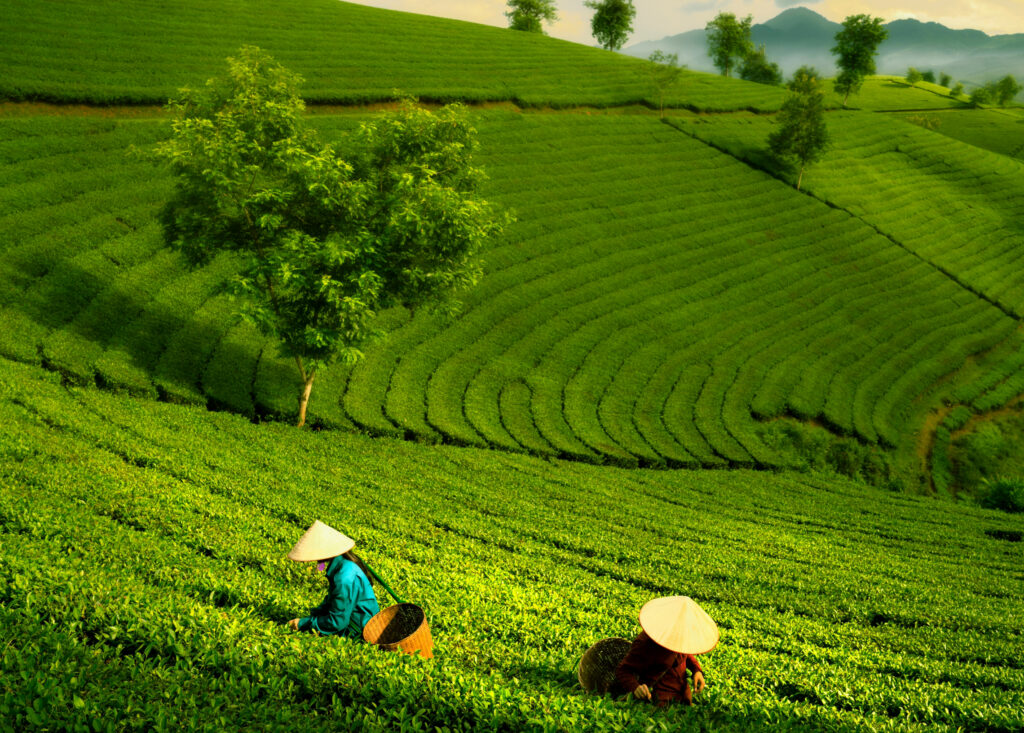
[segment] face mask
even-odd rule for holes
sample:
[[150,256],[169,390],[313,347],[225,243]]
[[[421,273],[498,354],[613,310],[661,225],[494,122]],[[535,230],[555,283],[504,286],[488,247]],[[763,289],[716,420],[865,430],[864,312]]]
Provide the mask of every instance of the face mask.
[[321,562],[317,563],[316,570],[319,572],[324,572],[326,568],[326,562]]

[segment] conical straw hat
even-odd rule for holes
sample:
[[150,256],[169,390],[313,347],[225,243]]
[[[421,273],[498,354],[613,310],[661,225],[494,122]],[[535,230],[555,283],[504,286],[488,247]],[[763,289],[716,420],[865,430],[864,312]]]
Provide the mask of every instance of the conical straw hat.
[[642,628],[655,643],[672,651],[687,654],[700,654],[710,651],[718,644],[719,632],[716,623],[691,598],[684,596],[673,596],[654,599],[645,604],[639,613],[639,621]]
[[288,554],[288,558],[296,562],[317,561],[332,558],[350,551],[355,545],[355,541],[316,519],[313,524],[299,540]]

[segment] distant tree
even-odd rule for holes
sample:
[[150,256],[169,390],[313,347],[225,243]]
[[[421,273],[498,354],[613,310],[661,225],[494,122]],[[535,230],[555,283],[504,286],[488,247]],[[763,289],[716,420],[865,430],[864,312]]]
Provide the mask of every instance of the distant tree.
[[1012,75],[1007,75],[994,84],[992,95],[993,99],[1001,106],[1007,106],[1023,88],[1021,86]]
[[972,91],[969,97],[969,101],[972,106],[977,107],[992,104],[992,95],[991,88],[982,86],[977,88]]
[[647,59],[651,62],[648,68],[649,78],[659,98],[660,115],[664,117],[664,98],[666,93],[677,84],[684,67],[679,66],[677,54],[667,54],[657,49]]
[[905,78],[906,82],[912,86],[916,86],[916,84],[922,80],[922,75],[920,71],[913,67],[910,67],[907,72]]
[[588,0],[584,4],[595,11],[591,21],[592,31],[593,36],[603,48],[610,50],[619,50],[634,30],[633,21],[637,15],[632,0]]
[[732,13],[721,12],[705,26],[709,54],[714,64],[724,76],[730,76],[732,69],[753,51],[751,39],[752,16],[748,15],[741,21]]
[[840,70],[834,85],[836,92],[843,95],[844,108],[850,95],[859,91],[863,83],[864,77],[875,73],[876,69],[874,58],[878,47],[888,36],[888,31],[884,28],[882,19],[862,14],[846,17],[841,29],[835,36],[836,45],[830,51],[837,56],[837,65]]
[[542,23],[554,23],[558,18],[554,0],[508,0],[506,5],[509,9],[505,14],[509,21],[509,27],[514,30],[540,33],[544,33]]
[[774,156],[783,160],[793,160],[800,166],[796,187],[800,190],[805,169],[824,155],[829,143],[829,136],[824,118],[824,99],[815,71],[808,67],[802,67],[789,83],[790,93],[776,118],[776,128],[767,138],[768,147]]
[[936,80],[934,72],[932,70],[928,70],[921,73],[921,80],[925,82],[931,83],[935,83]]
[[783,76],[778,64],[767,61],[765,49],[763,44],[758,49],[754,50],[745,57],[739,73],[741,79],[768,85],[783,86]]
[[246,47],[229,62],[229,74],[196,91],[185,90],[169,107],[175,113],[170,138],[156,146],[155,157],[170,166],[176,186],[160,217],[167,245],[181,252],[191,267],[203,265],[222,252],[233,252],[241,267],[231,285],[244,304],[242,315],[278,341],[282,355],[295,361],[298,373],[298,425],[303,426],[315,375],[336,360],[353,363],[362,357],[361,348],[377,334],[374,322],[377,311],[397,304],[412,308],[443,305],[453,292],[473,284],[481,274],[477,255],[487,237],[500,231],[505,220],[475,193],[483,173],[471,163],[476,137],[463,108],[453,104],[434,113],[407,102],[384,117],[363,123],[350,139],[345,154],[303,125],[304,105],[297,91],[300,79],[255,47]]
[[964,94],[964,85],[958,81],[950,90],[950,96],[954,98],[961,98]]
[[949,88],[952,81],[950,75],[946,73],[941,73],[939,78],[938,85]]

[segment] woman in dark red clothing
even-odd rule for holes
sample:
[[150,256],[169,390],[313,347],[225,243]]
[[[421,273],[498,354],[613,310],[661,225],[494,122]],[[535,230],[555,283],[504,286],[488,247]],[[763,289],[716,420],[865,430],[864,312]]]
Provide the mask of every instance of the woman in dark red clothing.
[[692,693],[687,676],[687,669],[692,673],[694,686],[698,695],[705,687],[703,671],[695,655],[709,651],[717,645],[719,635],[716,623],[691,599],[683,595],[651,600],[641,610],[639,620],[643,630],[636,638],[626,656],[615,670],[615,682],[611,691],[615,695],[630,693],[638,699],[651,701],[661,707],[672,701],[692,704]]

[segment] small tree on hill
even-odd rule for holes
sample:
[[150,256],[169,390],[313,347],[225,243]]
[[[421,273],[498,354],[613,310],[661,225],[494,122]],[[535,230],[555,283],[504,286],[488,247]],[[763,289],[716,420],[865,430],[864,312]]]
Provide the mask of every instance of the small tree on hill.
[[1006,106],[1019,94],[1022,88],[1012,75],[1007,75],[994,84],[992,92],[993,99],[1001,106]]
[[556,7],[554,0],[508,0],[507,5],[509,9],[505,14],[509,21],[509,27],[514,30],[540,33],[544,34],[543,23],[553,23],[558,19]]
[[664,117],[664,99],[667,92],[677,84],[682,72],[683,68],[678,65],[678,54],[667,54],[657,49],[647,58],[651,63],[648,69],[649,77],[659,99],[660,115]]
[[936,80],[934,72],[930,70],[924,71],[921,75],[921,80],[925,82],[931,83],[935,83]]
[[739,72],[740,79],[768,85],[779,86],[783,85],[783,76],[778,64],[768,61],[766,57],[765,46],[761,45],[758,49],[751,51],[744,59]]
[[753,51],[751,39],[752,16],[748,15],[741,21],[732,13],[721,12],[705,26],[709,54],[714,64],[724,76],[730,76],[732,69]]
[[942,73],[939,78],[938,84],[943,87],[949,88],[952,81],[950,75],[946,73]]
[[583,4],[595,11],[591,21],[592,31],[594,37],[603,48],[610,50],[619,50],[634,30],[633,21],[637,15],[632,0],[588,0]]
[[978,87],[972,91],[969,97],[970,104],[975,107],[980,107],[984,105],[988,105],[992,103],[992,98],[991,89],[987,87]]
[[796,187],[800,191],[804,169],[824,156],[829,143],[829,137],[824,118],[824,99],[815,70],[809,67],[802,67],[794,75],[788,86],[791,92],[784,103],[776,119],[777,128],[768,136],[768,146],[773,155],[782,160],[793,160],[800,166]]
[[448,106],[435,114],[405,101],[398,111],[360,126],[345,156],[340,148],[322,141],[302,124],[303,103],[296,92],[300,79],[251,46],[229,61],[229,74],[198,91],[184,90],[182,98],[169,106],[176,114],[170,139],[157,145],[155,156],[170,166],[177,186],[161,215],[165,238],[193,267],[205,264],[220,252],[234,252],[242,267],[232,286],[245,303],[243,315],[278,341],[282,354],[295,361],[299,378],[298,424],[303,426],[315,374],[336,360],[352,363],[362,357],[361,347],[376,335],[373,322],[378,310],[395,305],[414,307],[443,304],[453,291],[472,285],[481,274],[477,256],[486,238],[499,232],[505,221],[475,194],[483,172],[471,164],[476,138],[461,106]]
[[905,78],[906,82],[912,86],[916,86],[918,82],[922,81],[922,74],[915,67],[910,67],[908,70]]
[[878,47],[888,36],[888,31],[883,27],[881,18],[873,18],[868,15],[862,14],[846,17],[841,29],[835,36],[836,45],[830,51],[837,56],[837,65],[840,70],[834,84],[835,91],[843,96],[844,108],[850,95],[859,91],[863,83],[864,77],[875,73],[876,69],[874,58]]
[[951,88],[950,92],[950,96],[954,98],[961,98],[964,94],[964,86],[962,83],[958,82]]

